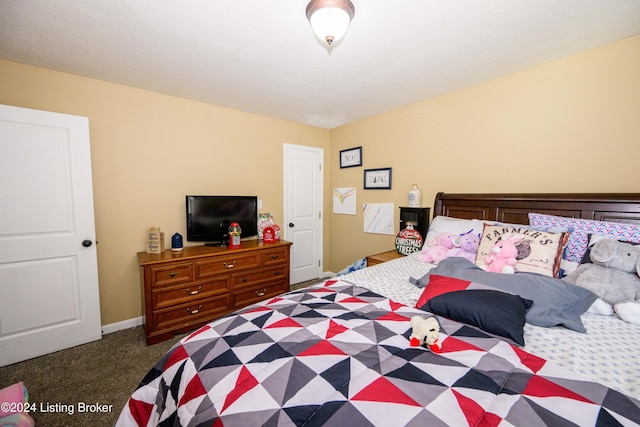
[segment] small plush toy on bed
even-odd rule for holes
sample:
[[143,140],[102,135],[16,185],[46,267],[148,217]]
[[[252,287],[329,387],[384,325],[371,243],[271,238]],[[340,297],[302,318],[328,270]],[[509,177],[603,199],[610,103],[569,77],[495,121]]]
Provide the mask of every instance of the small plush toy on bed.
[[433,352],[438,354],[441,350],[441,344],[439,341],[439,333],[440,327],[439,323],[435,317],[424,318],[416,314],[411,320],[412,332],[410,336],[410,345],[413,347],[417,347],[421,345],[425,345]]
[[486,271],[507,274],[511,274],[515,273],[515,267],[517,260],[518,250],[515,245],[523,239],[523,236],[510,236],[504,235],[502,239],[500,240],[491,248],[490,255],[486,256],[484,262],[485,260],[486,265],[481,267]]
[[454,247],[448,250],[446,256],[447,258],[452,257],[462,257],[467,259],[472,262],[475,262],[480,242],[480,238],[479,235],[474,233],[472,229],[466,233],[454,237],[453,241]]
[[609,238],[604,238],[594,243],[590,253],[591,263],[581,264],[576,270],[565,277],[564,280],[590,290],[599,297],[589,310],[593,313],[605,315],[611,315],[615,311],[621,319],[630,323],[640,324],[640,273],[640,246],[636,246]]
[[454,248],[453,240],[455,236],[451,233],[443,232],[427,240],[418,258],[423,262],[436,264],[447,257],[447,253],[449,250]]

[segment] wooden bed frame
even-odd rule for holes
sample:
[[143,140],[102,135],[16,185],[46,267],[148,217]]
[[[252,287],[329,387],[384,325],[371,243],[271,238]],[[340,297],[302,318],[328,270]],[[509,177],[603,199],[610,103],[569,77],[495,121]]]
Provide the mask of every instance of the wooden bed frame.
[[528,224],[528,212],[534,212],[567,217],[606,221],[634,223],[640,224],[640,193],[541,193],[501,194],[473,193],[461,194],[440,192],[436,196],[434,206],[434,216],[440,215],[466,219],[492,220],[507,223]]

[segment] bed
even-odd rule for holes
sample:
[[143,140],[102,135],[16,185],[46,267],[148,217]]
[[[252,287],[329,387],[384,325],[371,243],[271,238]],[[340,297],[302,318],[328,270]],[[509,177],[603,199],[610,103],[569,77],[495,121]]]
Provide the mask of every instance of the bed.
[[[634,359],[640,354],[640,327],[613,317],[581,313],[576,320],[586,331],[569,330],[570,322],[550,327],[535,326],[522,320],[523,346],[502,335],[436,314],[440,327],[440,352],[410,345],[411,317],[433,315],[414,306],[440,277],[460,284],[463,279],[437,274],[467,261],[456,257],[435,265],[420,261],[420,252],[406,257],[369,267],[258,303],[206,325],[178,342],[148,373],[126,403],[116,425],[205,425],[228,426],[269,425],[442,425],[640,425],[640,369]],[[511,224],[529,224],[529,213],[618,224],[640,224],[640,194],[437,194],[434,206],[434,216]],[[428,279],[427,287],[418,286]]]

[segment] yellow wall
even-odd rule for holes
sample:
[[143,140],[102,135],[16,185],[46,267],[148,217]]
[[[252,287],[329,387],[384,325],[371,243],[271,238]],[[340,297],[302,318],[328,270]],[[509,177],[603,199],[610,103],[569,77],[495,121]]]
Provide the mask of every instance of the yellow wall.
[[[331,130],[331,157],[337,159],[339,150],[363,145],[363,167],[340,170],[336,161],[331,164],[331,183],[333,187],[357,187],[357,204],[395,202],[397,233],[398,206],[406,206],[408,190],[413,182],[422,187],[422,206],[432,207],[436,192],[640,192],[640,35],[623,41],[425,101]],[[332,215],[330,232],[332,245],[329,265],[339,269],[368,254],[394,249],[394,237],[363,233],[362,214],[359,209],[356,216]],[[393,167],[393,190],[363,190],[363,169]]]
[[[317,128],[110,83],[0,60],[0,103],[17,106],[89,117],[92,157],[93,180],[102,324],[109,324],[141,316],[141,295],[139,273],[135,253],[144,250],[145,230],[151,226],[160,226],[165,233],[165,240],[169,248],[171,235],[177,231],[185,236],[184,199],[185,194],[238,194],[257,195],[263,202],[263,212],[273,212],[277,224],[283,219],[283,142],[325,148],[325,165],[329,154],[329,131]],[[329,233],[325,233],[324,258],[328,259]],[[331,188],[326,173],[325,188]],[[323,226],[328,230],[329,217]],[[233,161],[242,158],[242,164]]]
[[[640,37],[633,38],[353,123],[330,131],[91,79],[0,60],[0,103],[84,116],[90,118],[102,323],[106,325],[141,315],[139,279],[135,253],[144,249],[144,231],[151,225],[161,226],[168,239],[175,231],[184,234],[184,195],[190,193],[217,194],[255,194],[263,200],[263,211],[273,212],[277,221],[282,219],[282,143],[291,143],[325,148],[324,270],[337,271],[368,254],[393,249],[393,237],[363,233],[361,210],[356,216],[332,215],[332,188],[356,186],[358,208],[364,203],[391,202],[404,207],[411,183],[418,183],[423,189],[422,206],[431,206],[436,192],[640,192],[640,52]],[[362,190],[364,168],[393,167],[393,190]],[[338,150],[363,145],[364,167],[339,169]],[[234,150],[245,154],[245,163],[238,172],[226,158]]]

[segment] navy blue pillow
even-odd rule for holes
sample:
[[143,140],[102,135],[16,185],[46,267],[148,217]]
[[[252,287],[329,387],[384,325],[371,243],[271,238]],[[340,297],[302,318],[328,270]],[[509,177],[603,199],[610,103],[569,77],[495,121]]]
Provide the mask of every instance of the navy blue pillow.
[[495,290],[460,290],[445,293],[434,297],[429,300],[420,308],[431,313],[474,326],[492,334],[507,338],[519,345],[525,346],[523,329],[527,310],[532,306],[533,301],[511,294]]
[[569,329],[584,333],[586,329],[581,320],[580,316],[585,313],[597,298],[593,292],[562,280],[534,273],[520,272],[513,274],[503,274],[487,272],[463,257],[451,257],[441,261],[436,268],[432,269],[420,279],[409,278],[410,282],[419,287],[424,287],[429,281],[431,275],[438,275],[462,279],[489,286],[494,289],[518,295],[534,302],[526,317],[528,323],[536,326],[549,327],[561,325]]

